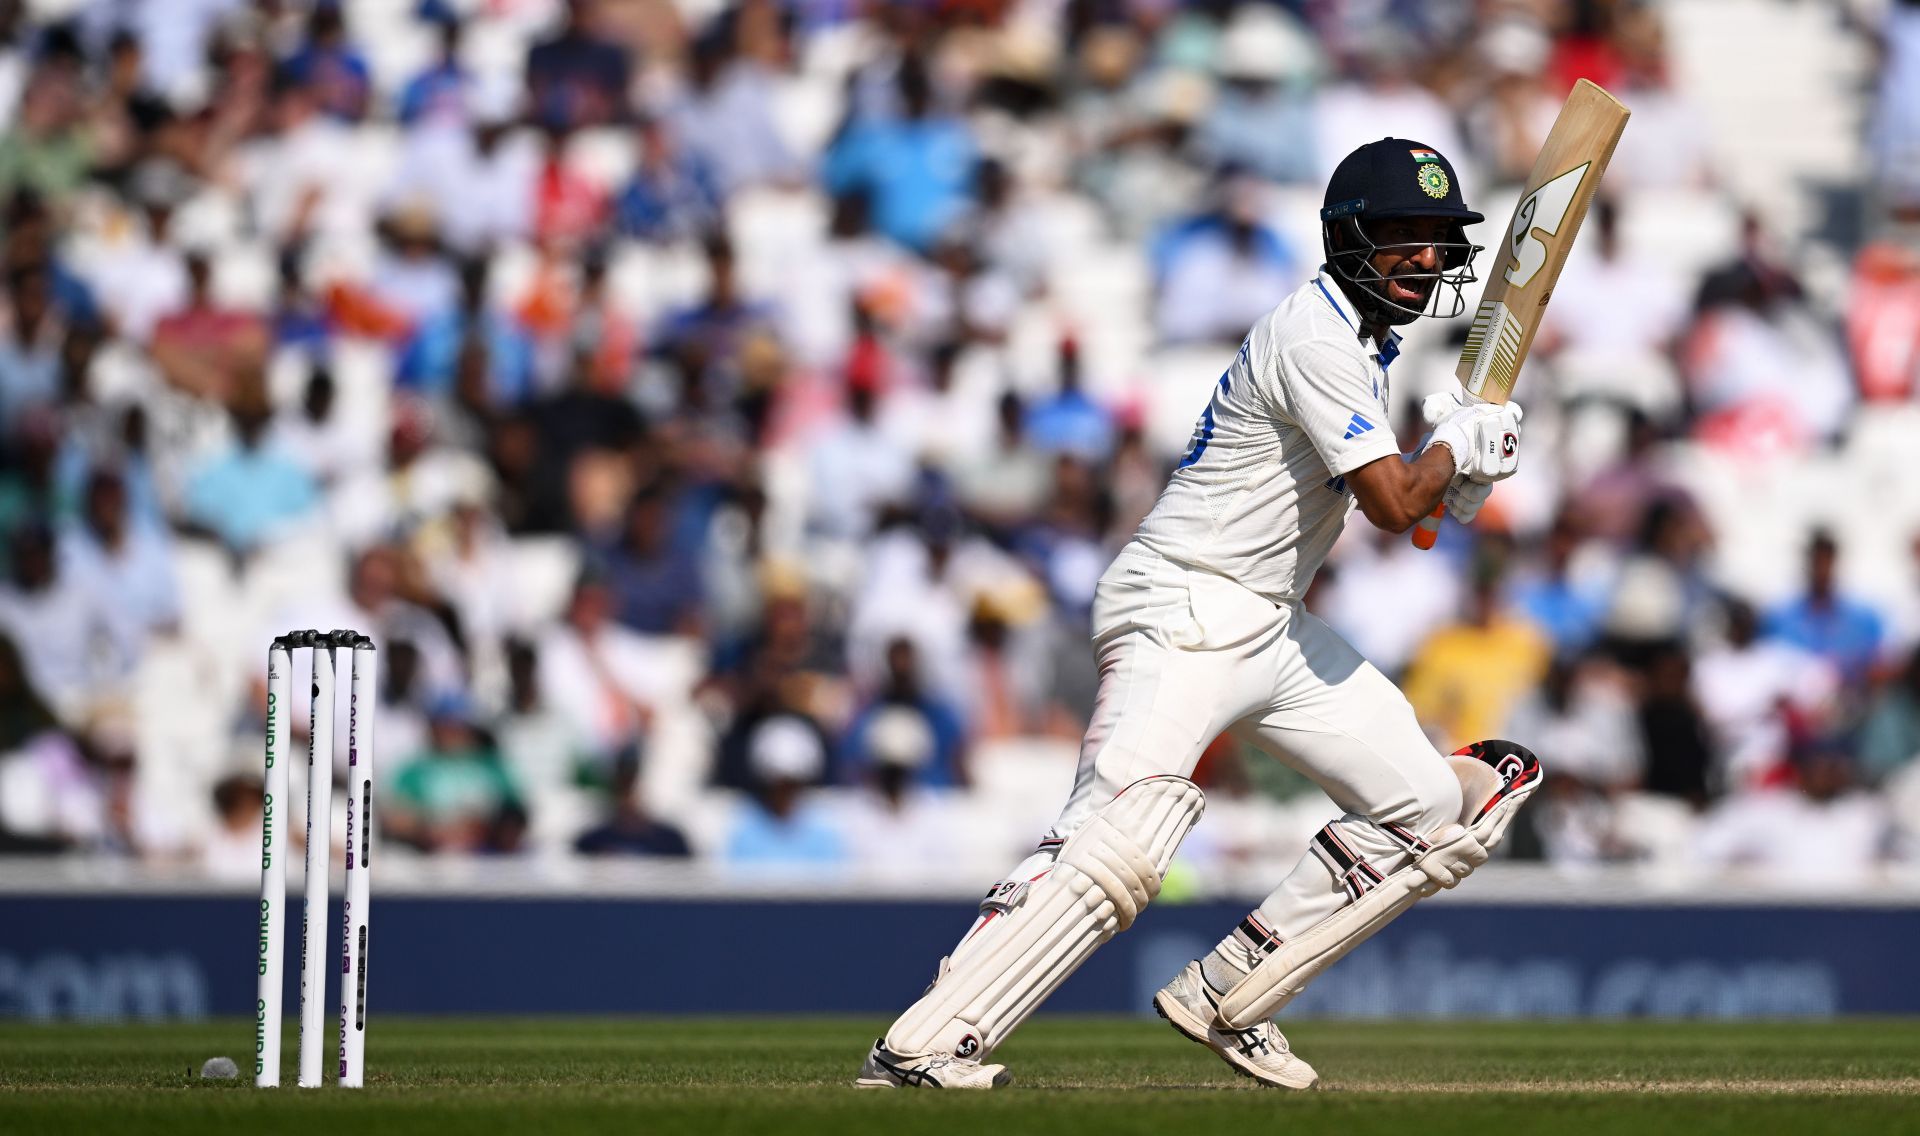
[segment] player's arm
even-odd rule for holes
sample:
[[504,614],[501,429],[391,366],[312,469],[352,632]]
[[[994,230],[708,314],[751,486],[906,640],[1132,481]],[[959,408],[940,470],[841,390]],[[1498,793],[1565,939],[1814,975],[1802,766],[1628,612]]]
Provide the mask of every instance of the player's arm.
[[1517,468],[1522,410],[1516,403],[1492,404],[1468,400],[1451,391],[1430,396],[1423,406],[1423,416],[1434,429],[1424,447],[1412,461],[1382,457],[1347,473],[1347,482],[1365,516],[1376,526],[1399,534],[1430,514],[1444,499],[1459,520],[1468,521],[1486,498],[1492,482],[1509,477]]
[[1403,533],[1436,508],[1457,472],[1450,448],[1444,445],[1430,445],[1410,462],[1397,455],[1379,458],[1346,474],[1347,483],[1366,519],[1377,527],[1395,533]]

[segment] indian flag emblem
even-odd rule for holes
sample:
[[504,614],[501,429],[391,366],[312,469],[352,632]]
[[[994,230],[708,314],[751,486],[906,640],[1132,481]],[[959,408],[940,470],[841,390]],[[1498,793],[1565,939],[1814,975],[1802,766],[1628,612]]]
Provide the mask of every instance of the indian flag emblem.
[[1450,188],[1450,181],[1444,169],[1436,164],[1423,164],[1418,168],[1417,181],[1422,191],[1431,198],[1440,199],[1446,196]]
[[1408,152],[1417,163],[1433,163],[1440,161],[1440,156],[1435,152],[1429,149],[1413,149]]

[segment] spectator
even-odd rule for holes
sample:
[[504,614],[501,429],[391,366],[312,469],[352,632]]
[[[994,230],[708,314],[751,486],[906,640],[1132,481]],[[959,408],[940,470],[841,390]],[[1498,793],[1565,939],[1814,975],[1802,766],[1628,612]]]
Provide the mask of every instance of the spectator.
[[198,849],[199,864],[209,878],[230,883],[250,882],[258,879],[261,872],[261,828],[265,793],[259,779],[251,775],[233,774],[221,779],[213,788],[213,805],[218,825]]
[[1896,679],[1881,688],[1868,707],[1861,733],[1859,752],[1863,775],[1872,783],[1881,783],[1920,756],[1920,647],[1916,647]]
[[[859,784],[882,763],[894,762],[919,785],[931,788],[966,786],[966,725],[957,708],[927,689],[921,674],[918,651],[911,639],[902,637],[891,640],[886,647],[886,681],[878,693],[856,713],[848,728],[837,779],[843,783]],[[888,749],[889,742],[900,742],[900,738],[879,736],[884,718],[899,733],[924,734],[924,747],[918,744]],[[899,726],[899,721],[911,721],[911,726]],[[904,719],[898,712],[904,710],[911,716]]]
[[643,634],[699,636],[703,595],[699,565],[694,550],[675,534],[675,500],[657,486],[640,492],[629,506],[619,542],[603,553],[604,576],[616,602],[616,618],[624,625]]
[[1906,207],[1920,206],[1920,6],[1908,0],[1886,6],[1878,36],[1883,54],[1868,142],[1880,194],[1891,206]]
[[599,236],[609,217],[610,203],[608,190],[590,171],[573,161],[568,152],[569,132],[559,126],[548,124],[542,133],[542,160],[534,179],[532,205],[532,228],[535,239],[543,245],[573,250]]
[[1318,61],[1315,43],[1289,17],[1273,7],[1238,6],[1222,35],[1215,67],[1222,84],[1195,140],[1202,154],[1215,166],[1238,166],[1270,182],[1304,184],[1315,181],[1316,163],[1313,88]]
[[848,855],[842,838],[806,797],[805,787],[818,781],[825,769],[826,754],[814,725],[786,714],[766,719],[754,731],[748,743],[751,765],[758,787],[749,804],[741,811],[726,841],[724,857],[731,866],[750,868],[823,868],[841,864]]
[[1111,413],[1083,391],[1082,362],[1078,342],[1069,336],[1061,340],[1057,352],[1058,391],[1049,398],[1037,401],[1028,407],[1025,434],[1030,443],[1045,452],[1070,454],[1086,462],[1099,462],[1105,458],[1113,443],[1114,424]]
[[215,536],[237,553],[250,553],[285,534],[318,504],[317,487],[309,474],[267,438],[271,414],[261,395],[243,395],[230,411],[234,442],[224,451],[201,463],[189,476],[185,507],[189,519]]
[[451,308],[425,316],[403,348],[395,377],[396,386],[432,397],[444,397],[452,391],[462,350],[469,341],[476,341],[484,360],[488,407],[510,407],[529,400],[534,390],[534,351],[532,339],[514,316],[494,305],[489,296],[489,267],[484,260],[468,260],[460,266],[458,300]]
[[107,643],[96,644],[96,649],[109,648],[118,662],[115,669],[130,671],[143,654],[149,636],[178,629],[180,609],[171,549],[164,530],[131,516],[126,481],[116,470],[99,468],[89,476],[80,523],[65,525],[59,535],[57,552],[61,575],[96,597],[102,607],[110,635]]
[[965,210],[979,148],[966,121],[937,109],[932,79],[923,60],[911,55],[900,63],[897,75],[900,114],[851,121],[826,155],[822,179],[833,194],[864,193],[870,201],[874,228],[916,251],[930,251]]
[[956,470],[956,489],[968,512],[992,529],[1008,529],[1037,510],[1051,483],[1051,464],[1027,440],[1025,432],[1026,416],[1021,398],[1014,391],[1005,391],[997,402],[997,428],[990,448]]
[[438,218],[429,206],[409,205],[388,216],[381,227],[382,247],[369,290],[371,300],[385,313],[385,320],[401,335],[458,307],[463,297],[460,276],[444,251]]
[[579,853],[597,856],[621,855],[683,859],[691,855],[689,845],[680,830],[649,815],[643,807],[639,787],[638,762],[626,758],[616,764],[608,795],[612,808],[606,820],[582,833],[573,845]]
[[118,633],[104,595],[92,589],[94,581],[61,571],[51,534],[42,526],[30,525],[15,531],[8,545],[9,580],[0,590],[0,628],[21,650],[29,682],[66,721],[78,721],[99,704],[114,697],[132,661],[117,653],[97,654],[96,644],[113,641]]
[[1837,576],[1839,545],[1829,530],[1815,529],[1805,547],[1805,593],[1773,610],[1767,618],[1767,632],[1827,660],[1850,685],[1864,682],[1876,661],[1883,633],[1882,619],[1871,606],[1840,593]]
[[1801,647],[1776,637],[1760,637],[1758,613],[1744,601],[1730,598],[1725,605],[1725,643],[1702,652],[1693,669],[1693,693],[1711,728],[1716,758],[1714,771],[1720,783],[1730,788],[1742,788],[1771,780],[1787,757],[1794,737],[1834,716],[1841,678],[1832,665]]
[[603,578],[585,574],[576,582],[563,619],[549,626],[537,641],[540,701],[560,711],[601,756],[643,745],[657,703],[665,693],[661,683],[663,646],[619,624],[614,618],[614,597]]
[[1537,752],[1555,754],[1556,788],[1542,801],[1543,813],[1534,818],[1548,859],[1558,863],[1588,863],[1629,858],[1636,850],[1630,832],[1621,831],[1614,796],[1639,782],[1643,761],[1639,724],[1623,677],[1594,654],[1579,658],[1555,657],[1537,690],[1527,696],[1514,711],[1503,733],[1523,739]]
[[[1462,591],[1456,571],[1436,558],[1422,553],[1401,536],[1378,529],[1354,534],[1340,549],[1340,556],[1317,576],[1315,612],[1323,617],[1365,657],[1388,676],[1399,676],[1428,636],[1450,622],[1459,612]],[[1516,609],[1527,613],[1523,590],[1516,587]]]
[[718,180],[695,151],[683,147],[673,131],[657,118],[643,118],[635,127],[637,163],[631,178],[615,197],[614,210],[621,232],[641,240],[662,244],[695,238],[718,227],[723,193]]
[[878,415],[879,385],[871,376],[851,375],[846,391],[846,414],[833,428],[821,432],[811,444],[808,459],[811,507],[809,528],[827,540],[857,541],[870,535],[883,508],[905,502],[911,489],[914,470],[912,455],[882,429]]
[[1295,255],[1279,235],[1260,220],[1259,184],[1235,172],[1220,179],[1214,187],[1215,207],[1203,214],[1177,221],[1155,239],[1152,254],[1157,292],[1156,325],[1161,337],[1169,343],[1220,343],[1236,341],[1295,287],[1299,268]]
[[408,132],[388,197],[399,214],[418,207],[429,210],[451,247],[467,257],[486,257],[499,243],[519,239],[533,231],[536,187],[542,159],[536,140],[514,130],[518,110],[512,96],[484,89],[471,96],[471,128],[427,122]]
[[1704,807],[1710,796],[1713,759],[1711,728],[1693,693],[1691,661],[1683,648],[1674,643],[1658,647],[1645,666],[1639,709],[1639,721],[1646,762],[1642,787],[1648,793],[1680,799],[1697,809]]
[[366,116],[371,94],[370,72],[366,63],[347,41],[343,14],[338,0],[321,0],[312,7],[308,18],[305,42],[284,64],[289,80],[312,89],[317,106],[325,113],[347,122],[358,122]]
[[297,413],[276,418],[272,442],[320,486],[328,487],[372,466],[378,460],[375,449],[338,411],[338,385],[330,369],[316,366],[309,374]]
[[54,306],[52,274],[45,265],[23,265],[8,272],[6,323],[0,330],[0,432],[12,434],[23,416],[33,409],[51,407],[61,390],[61,346],[66,332]]
[[1579,243],[1554,291],[1545,346],[1568,373],[1573,392],[1615,399],[1651,415],[1670,415],[1679,408],[1683,396],[1671,358],[1687,319],[1687,302],[1680,282],[1668,265],[1649,257],[1632,254],[1623,247],[1619,231],[1619,207],[1612,199],[1602,198],[1594,203],[1588,237]]
[[1465,618],[1439,630],[1423,643],[1407,667],[1403,687],[1422,724],[1437,737],[1443,752],[1492,736],[1504,724],[1524,694],[1545,672],[1551,656],[1548,643],[1531,625],[1511,614],[1501,593],[1498,567],[1485,562],[1477,566],[1468,595]]
[[189,297],[189,283],[184,256],[174,242],[173,215],[195,190],[190,177],[176,164],[163,159],[151,159],[136,167],[130,179],[129,196],[138,206],[138,222],[100,252],[84,270],[87,282],[97,295],[104,316],[118,333],[136,343],[146,343],[162,316],[180,309]]
[[1515,605],[1552,640],[1556,653],[1569,654],[1583,651],[1596,640],[1608,601],[1604,588],[1591,572],[1577,572],[1575,561],[1582,545],[1574,518],[1565,512],[1557,516],[1544,538],[1539,570],[1523,574],[1514,589]]
[[216,302],[212,293],[212,266],[204,253],[194,251],[185,258],[189,292],[184,307],[161,318],[154,330],[151,348],[154,363],[168,382],[190,395],[218,402],[231,402],[237,392],[262,381],[272,339],[269,327],[258,315],[229,308]]
[[710,172],[718,192],[724,196],[752,186],[790,181],[799,169],[778,128],[773,112],[776,90],[772,77],[752,58],[734,53],[735,12],[716,20],[692,45],[686,86],[672,102],[665,115],[677,140],[698,167]]
[[407,82],[398,99],[396,114],[402,126],[413,127],[425,124],[463,126],[468,124],[474,78],[463,65],[460,58],[463,39],[463,24],[459,19],[449,17],[433,21],[437,45],[436,57],[430,65]]
[[545,807],[571,795],[574,789],[584,784],[600,784],[606,780],[605,770],[576,726],[541,697],[539,656],[533,643],[517,638],[508,642],[504,649],[508,687],[507,705],[494,728],[502,755],[516,784],[523,787],[535,816],[544,819]]
[[1827,736],[1812,739],[1795,750],[1792,782],[1781,787],[1733,796],[1713,810],[1703,822],[1694,850],[1696,862],[1710,868],[1741,868],[1773,883],[1825,889],[1870,878],[1888,856],[1892,834],[1891,818],[1885,801],[1858,790],[1856,764],[1845,739]]
[[395,772],[382,817],[383,835],[397,842],[430,852],[479,850],[488,843],[497,818],[504,810],[521,808],[519,793],[491,738],[478,727],[471,703],[461,694],[440,695],[429,711],[428,746],[404,759]]
[[951,866],[957,834],[936,799],[929,793],[925,770],[938,745],[928,719],[917,710],[895,702],[877,710],[868,721],[862,739],[866,758],[864,779],[869,790],[851,802],[844,819],[851,861],[868,873],[916,880]]
[[566,0],[564,21],[557,35],[533,46],[527,57],[526,78],[536,118],[541,124],[567,129],[609,124],[624,114],[632,67],[627,48],[602,30],[602,0]]

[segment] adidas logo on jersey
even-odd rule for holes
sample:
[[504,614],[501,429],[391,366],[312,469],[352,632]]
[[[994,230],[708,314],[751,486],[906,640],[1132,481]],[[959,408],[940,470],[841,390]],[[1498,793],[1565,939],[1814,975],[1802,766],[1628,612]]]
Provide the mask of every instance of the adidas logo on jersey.
[[1370,431],[1374,428],[1373,424],[1356,412],[1352,417],[1345,433],[1342,439],[1351,439]]

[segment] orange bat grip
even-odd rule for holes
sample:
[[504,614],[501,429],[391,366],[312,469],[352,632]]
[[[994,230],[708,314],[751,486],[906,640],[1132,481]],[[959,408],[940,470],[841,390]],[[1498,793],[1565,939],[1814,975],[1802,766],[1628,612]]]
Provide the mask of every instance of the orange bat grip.
[[1446,506],[1442,505],[1436,507],[1432,514],[1425,518],[1412,530],[1411,537],[1413,545],[1422,551],[1432,549],[1436,542],[1441,520]]

